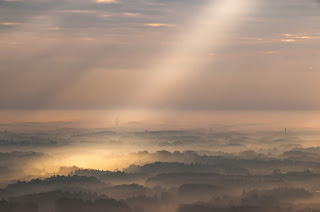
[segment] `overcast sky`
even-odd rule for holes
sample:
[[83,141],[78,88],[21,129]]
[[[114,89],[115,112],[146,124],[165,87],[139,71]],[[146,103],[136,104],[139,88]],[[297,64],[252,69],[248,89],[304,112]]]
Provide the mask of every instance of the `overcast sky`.
[[320,3],[314,0],[155,0],[0,0],[0,110],[14,109],[53,110],[114,109],[125,108],[215,110],[213,109],[254,110],[296,110],[320,109]]

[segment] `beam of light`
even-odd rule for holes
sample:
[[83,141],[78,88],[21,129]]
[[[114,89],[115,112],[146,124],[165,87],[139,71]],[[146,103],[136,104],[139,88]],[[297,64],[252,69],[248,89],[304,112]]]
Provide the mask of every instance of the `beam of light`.
[[217,1],[210,1],[208,5],[206,5],[204,11],[198,16],[188,25],[186,30],[177,38],[176,42],[162,58],[162,60],[151,65],[149,69],[150,73],[146,80],[146,84],[142,85],[139,89],[137,93],[133,98],[133,102],[141,102],[149,104],[155,104],[159,103],[169,96],[165,95],[178,86],[179,80],[187,81],[193,78],[196,70],[199,70],[214,57],[208,57],[215,50],[224,45],[230,32],[234,30],[237,26],[238,21],[245,17],[248,12],[251,11],[254,5],[254,0],[219,0]]

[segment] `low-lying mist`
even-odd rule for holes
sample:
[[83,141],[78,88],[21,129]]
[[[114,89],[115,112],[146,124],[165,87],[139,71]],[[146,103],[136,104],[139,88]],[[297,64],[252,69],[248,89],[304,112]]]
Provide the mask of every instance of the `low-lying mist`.
[[[320,131],[308,128],[280,128],[276,130],[272,127],[263,129],[263,125],[256,129],[249,125],[212,125],[205,128],[198,127],[176,128],[148,128],[143,124],[135,123],[121,124],[117,121],[114,126],[107,128],[94,128],[75,126],[68,122],[6,124],[2,125],[5,129],[0,132],[0,200],[0,211],[9,212],[28,211],[32,212],[97,211],[117,211],[140,212],[144,211],[177,212],[238,211],[319,211],[320,148],[317,144],[320,137]],[[22,125],[31,125],[30,129],[22,130]]]

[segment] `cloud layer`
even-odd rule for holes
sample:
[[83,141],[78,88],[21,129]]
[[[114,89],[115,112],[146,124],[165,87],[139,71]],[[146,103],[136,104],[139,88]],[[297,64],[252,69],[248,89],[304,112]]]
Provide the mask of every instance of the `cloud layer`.
[[[317,109],[320,105],[320,99],[316,96],[319,89],[319,47],[320,41],[319,24],[319,12],[316,1],[287,0],[283,1],[255,1],[256,7],[249,14],[240,17],[236,27],[219,26],[223,29],[226,38],[223,44],[218,47],[211,47],[215,40],[214,36],[207,41],[207,49],[192,57],[180,59],[181,55],[170,56],[172,61],[177,60],[181,63],[192,63],[195,68],[192,80],[183,77],[178,79],[169,76],[165,79],[161,79],[162,87],[174,85],[165,96],[150,98],[140,98],[136,101],[132,101],[132,96],[136,95],[138,89],[149,82],[148,76],[153,75],[155,64],[163,64],[173,49],[183,49],[179,42],[184,32],[192,32],[192,21],[201,15],[209,1],[203,0],[172,1],[164,0],[106,0],[101,1],[81,0],[27,0],[7,1],[1,0],[0,5],[0,85],[0,109],[70,109],[149,108],[236,109]],[[216,20],[203,17],[203,25],[211,24],[214,29]]]

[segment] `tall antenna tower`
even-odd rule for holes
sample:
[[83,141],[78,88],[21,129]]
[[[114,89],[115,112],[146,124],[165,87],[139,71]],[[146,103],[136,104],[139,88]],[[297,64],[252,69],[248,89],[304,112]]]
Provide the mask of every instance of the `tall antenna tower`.
[[284,131],[285,137],[287,134],[287,128],[285,128]]

